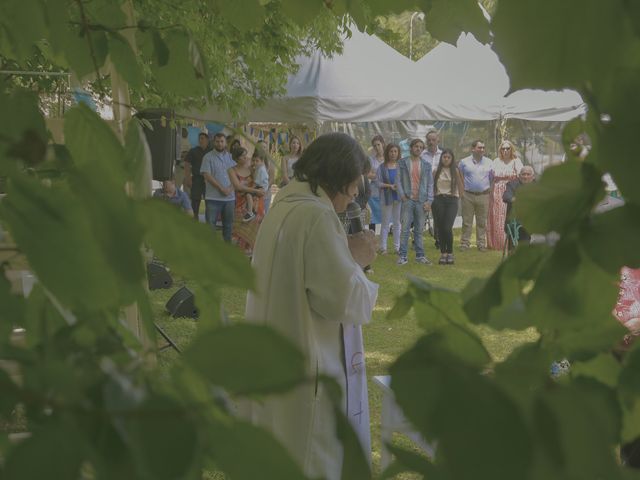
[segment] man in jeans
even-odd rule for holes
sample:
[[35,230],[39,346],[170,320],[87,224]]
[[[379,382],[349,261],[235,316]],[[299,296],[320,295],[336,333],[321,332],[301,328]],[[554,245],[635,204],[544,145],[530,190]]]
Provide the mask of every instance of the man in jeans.
[[474,216],[476,223],[476,241],[479,251],[486,251],[486,230],[489,202],[489,196],[493,181],[492,160],[484,156],[485,146],[481,140],[475,140],[471,147],[471,155],[461,160],[459,164],[459,168],[464,184],[464,195],[461,201],[462,205],[462,217],[463,223],[462,228],[461,249],[466,251],[470,246],[470,240]]
[[412,222],[414,226],[414,241],[416,253],[416,262],[423,264],[432,264],[424,255],[423,232],[425,217],[425,211],[430,211],[433,195],[433,178],[431,165],[421,157],[424,147],[423,141],[415,138],[410,144],[410,156],[402,159],[398,162],[398,173],[396,179],[397,192],[402,202],[401,209],[401,233],[399,258],[397,262],[400,266],[408,263],[407,256],[409,233]]
[[226,150],[226,139],[223,133],[217,133],[213,140],[214,149],[204,155],[200,171],[206,182],[205,200],[207,221],[215,232],[217,218],[221,214],[223,227],[223,240],[230,243],[231,239],[235,205],[235,193],[229,177],[228,170],[236,164],[231,157],[230,153]]

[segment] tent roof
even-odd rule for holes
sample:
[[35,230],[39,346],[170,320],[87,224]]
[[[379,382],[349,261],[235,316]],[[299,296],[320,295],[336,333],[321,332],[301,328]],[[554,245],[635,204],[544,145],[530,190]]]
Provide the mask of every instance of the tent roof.
[[[567,120],[584,112],[584,106],[578,94],[570,91],[558,92],[524,91],[505,97],[509,87],[508,75],[496,55],[489,46],[480,44],[471,34],[461,34],[456,46],[442,43],[419,61],[414,63],[378,38],[353,29],[351,37],[345,38],[342,54],[327,58],[318,51],[309,56],[298,57],[299,70],[288,78],[284,95],[267,100],[265,106],[246,112],[246,120],[261,122],[313,123],[326,121],[347,122],[370,122],[394,120],[493,120],[502,116],[538,120]],[[189,118],[225,122],[239,120],[211,105],[200,111],[183,112]]]

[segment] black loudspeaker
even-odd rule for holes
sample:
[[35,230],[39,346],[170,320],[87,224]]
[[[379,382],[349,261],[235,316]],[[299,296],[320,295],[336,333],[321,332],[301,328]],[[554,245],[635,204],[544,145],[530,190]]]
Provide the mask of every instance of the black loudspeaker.
[[162,181],[172,179],[173,175],[174,163],[176,156],[176,150],[177,132],[175,126],[175,114],[172,110],[164,109],[148,109],[137,112],[136,117],[142,120],[143,129],[151,153],[152,161],[152,175],[154,180]]
[[173,283],[172,278],[169,272],[165,266],[157,262],[152,262],[147,264],[148,284],[150,290],[161,289],[167,289],[171,287]]
[[170,298],[166,305],[166,309],[174,318],[181,317],[198,318],[199,313],[195,305],[195,301],[193,293],[186,287],[182,287]]

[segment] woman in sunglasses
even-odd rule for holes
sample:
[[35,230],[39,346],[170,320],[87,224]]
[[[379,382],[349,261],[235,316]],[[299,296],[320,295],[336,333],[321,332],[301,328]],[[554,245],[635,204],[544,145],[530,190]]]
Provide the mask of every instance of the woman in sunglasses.
[[505,239],[505,233],[504,228],[506,216],[506,205],[502,199],[504,193],[508,182],[517,178],[523,166],[522,162],[518,157],[513,145],[509,140],[504,140],[500,145],[498,158],[493,161],[493,185],[490,194],[487,225],[487,247],[496,250],[503,250]]

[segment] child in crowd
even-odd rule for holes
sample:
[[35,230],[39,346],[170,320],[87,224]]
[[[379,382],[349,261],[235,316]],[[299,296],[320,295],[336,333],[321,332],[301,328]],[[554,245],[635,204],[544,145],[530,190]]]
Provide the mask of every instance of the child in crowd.
[[[257,189],[261,189],[266,193],[269,188],[268,159],[265,152],[260,149],[256,149],[253,154],[252,159],[252,175],[254,183],[254,187]],[[253,220],[256,215],[257,202],[254,202],[253,197],[256,195],[252,193],[245,193],[246,197],[247,213],[243,216],[243,221],[248,222]]]

